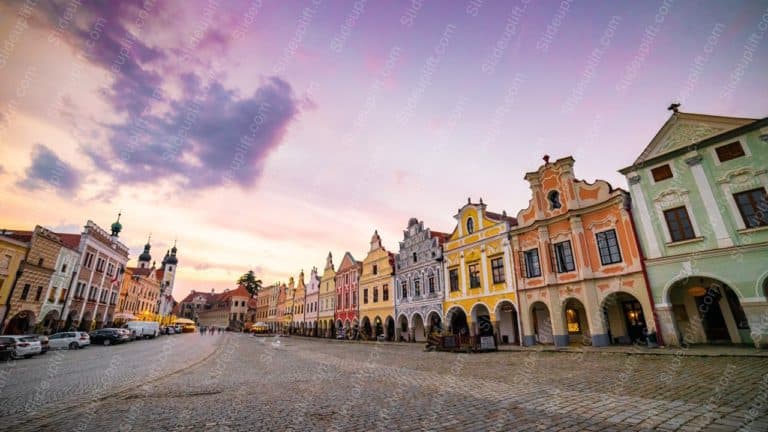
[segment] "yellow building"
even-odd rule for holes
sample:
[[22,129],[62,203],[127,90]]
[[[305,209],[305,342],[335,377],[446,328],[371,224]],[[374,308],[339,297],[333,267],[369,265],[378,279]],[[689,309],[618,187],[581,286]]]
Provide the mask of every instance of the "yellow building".
[[8,299],[12,286],[16,279],[20,264],[24,260],[29,243],[4,235],[4,232],[0,232],[0,319],[5,316],[8,308]]
[[336,296],[335,279],[336,272],[333,264],[331,251],[329,252],[323,274],[320,283],[318,313],[318,324],[319,336],[324,337],[333,337],[334,333],[334,320]]
[[360,300],[359,310],[361,338],[370,340],[382,335],[386,338],[390,338],[394,331],[394,255],[386,250],[382,245],[380,235],[375,231],[371,240],[369,253],[363,261],[363,269],[360,279],[358,295]]
[[477,336],[494,336],[496,345],[502,340],[499,328],[499,319],[511,311],[514,321],[514,333],[507,336],[506,340],[512,342],[518,339],[518,328],[516,288],[512,270],[512,253],[508,236],[511,227],[517,224],[515,219],[507,216],[505,211],[501,214],[486,211],[486,206],[481,199],[479,203],[473,203],[469,200],[454,217],[457,221],[457,225],[444,245],[445,300],[443,309],[446,313],[446,322],[449,332]]
[[293,296],[292,320],[293,332],[301,335],[305,335],[305,322],[304,318],[305,298],[306,286],[304,280],[304,272],[301,270],[296,288],[294,291]]
[[293,333],[293,310],[295,305],[294,298],[296,289],[295,284],[294,278],[290,276],[288,285],[285,289],[285,296],[282,321],[284,331],[289,333]]

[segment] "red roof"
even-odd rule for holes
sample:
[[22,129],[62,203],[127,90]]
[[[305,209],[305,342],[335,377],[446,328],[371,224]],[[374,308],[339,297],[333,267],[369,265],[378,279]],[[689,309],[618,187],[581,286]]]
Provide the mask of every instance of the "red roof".
[[509,222],[510,222],[511,225],[517,225],[517,222],[516,218],[492,212],[487,211],[486,210],[485,215],[491,219],[493,219],[499,221],[505,220]]
[[25,242],[30,242],[33,234],[33,231],[12,231],[5,234],[6,237],[9,237],[18,241]]
[[127,270],[129,270],[133,275],[142,276],[146,276],[150,275],[151,271],[151,269],[150,268],[146,268],[128,267]]
[[79,250],[79,247],[81,238],[81,234],[77,234],[57,233],[64,245],[70,249]]
[[235,296],[242,297],[250,297],[250,293],[247,291],[243,285],[239,285],[236,289],[224,292],[219,295],[218,301],[223,301]]
[[155,275],[158,280],[162,281],[163,279],[164,274],[164,270],[160,269],[157,269]]
[[441,244],[448,240],[449,237],[450,239],[450,234],[441,232],[431,231],[430,230],[430,234],[432,238],[436,238],[438,239],[438,243]]

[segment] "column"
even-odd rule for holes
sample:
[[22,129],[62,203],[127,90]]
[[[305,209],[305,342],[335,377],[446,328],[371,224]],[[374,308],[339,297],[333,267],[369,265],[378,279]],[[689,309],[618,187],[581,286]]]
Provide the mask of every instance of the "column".
[[685,163],[689,166],[706,209],[706,213],[715,234],[717,241],[718,247],[723,248],[733,246],[733,242],[727,231],[718,205],[708,180],[701,163],[702,158],[699,154],[685,159]]
[[465,264],[464,253],[463,250],[460,254],[460,260],[459,275],[460,279],[459,282],[462,292],[463,297],[467,297],[467,288],[468,282],[466,278],[466,273]]
[[504,255],[504,267],[506,286],[506,290],[509,291],[515,290],[516,286],[515,280],[513,276],[513,262],[514,262],[511,258],[511,248],[509,240],[505,239],[502,244]]
[[768,348],[768,301],[760,299],[751,300],[743,299],[741,304],[747,318],[750,328],[750,336],[756,348]]
[[638,216],[637,224],[645,239],[645,250],[647,258],[656,258],[661,256],[658,240],[653,229],[651,221],[650,214],[641,185],[640,186],[641,178],[639,175],[631,175],[628,179],[630,186],[633,207],[635,211],[633,216]]
[[497,347],[502,344],[501,343],[500,324],[498,319],[493,319],[492,323],[494,334],[495,343]]
[[487,276],[488,266],[486,252],[486,245],[481,245],[480,250],[481,248],[481,271],[480,280],[483,291],[485,295],[489,295],[489,286],[491,281],[489,281]]
[[661,328],[657,330],[660,331],[665,345],[670,346],[680,346],[681,342],[675,327],[675,321],[673,313],[673,308],[671,304],[657,304],[655,310]]
[[555,345],[559,347],[568,346],[570,342],[569,336],[565,322],[564,311],[564,306],[559,296],[558,290],[555,288],[547,288],[550,301],[548,306],[550,309],[550,316],[552,327],[552,332]]
[[581,279],[591,278],[593,275],[591,263],[585,237],[582,220],[580,216],[572,216],[570,219],[570,223],[573,241],[572,240],[573,252],[576,259],[576,266],[578,274]]

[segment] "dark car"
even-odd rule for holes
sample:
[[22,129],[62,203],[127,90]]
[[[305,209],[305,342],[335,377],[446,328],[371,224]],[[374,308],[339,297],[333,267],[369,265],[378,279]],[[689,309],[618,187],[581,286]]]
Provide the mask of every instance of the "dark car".
[[116,328],[106,328],[91,332],[89,335],[92,344],[101,344],[105,346],[113,344],[121,343],[129,341],[129,337],[118,329]]
[[15,340],[11,338],[5,337],[0,337],[0,360],[5,361],[11,358],[15,348]]

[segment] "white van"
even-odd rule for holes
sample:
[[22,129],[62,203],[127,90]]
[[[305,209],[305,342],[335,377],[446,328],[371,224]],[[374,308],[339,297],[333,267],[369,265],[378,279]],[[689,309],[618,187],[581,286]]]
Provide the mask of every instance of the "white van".
[[160,333],[159,327],[159,323],[154,321],[129,321],[122,327],[129,330],[134,334],[136,338],[144,337],[145,338],[153,338],[157,337]]

